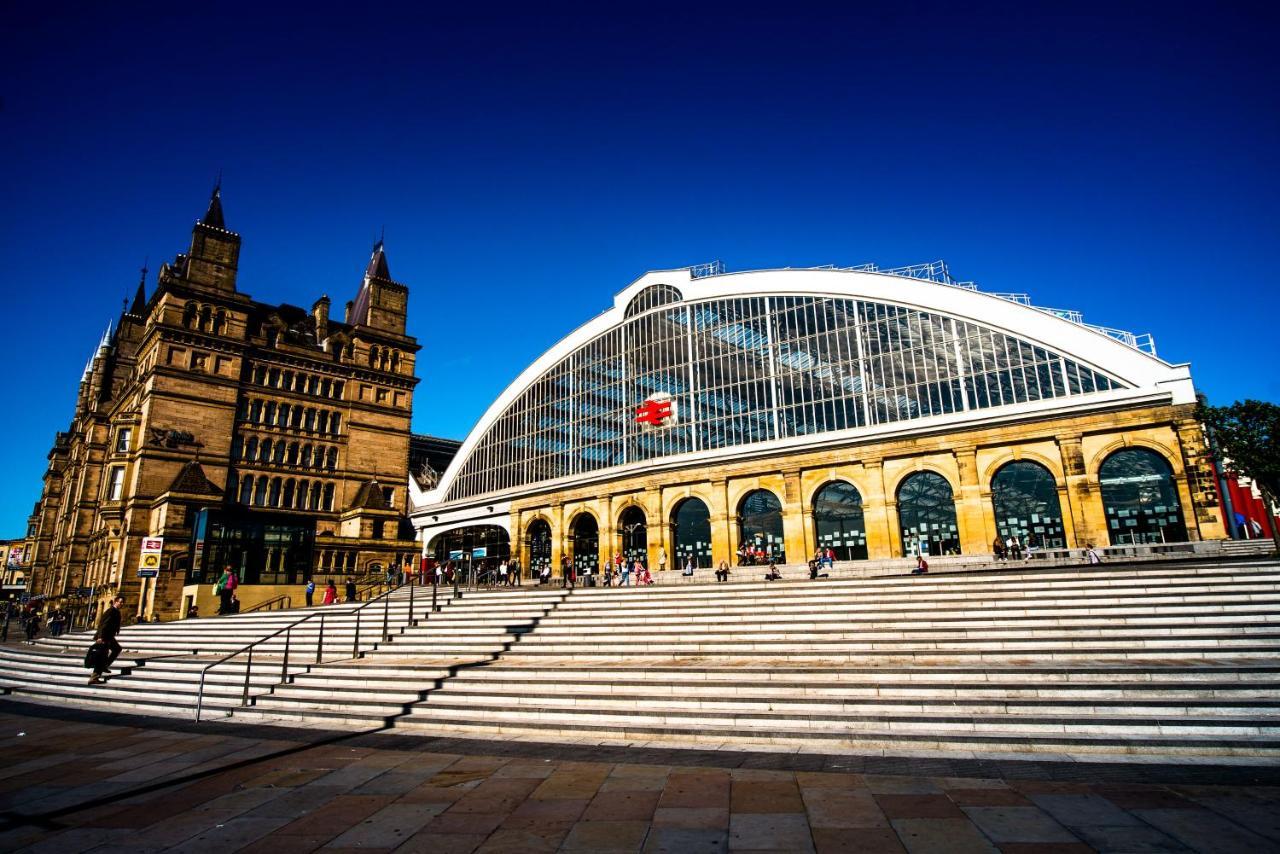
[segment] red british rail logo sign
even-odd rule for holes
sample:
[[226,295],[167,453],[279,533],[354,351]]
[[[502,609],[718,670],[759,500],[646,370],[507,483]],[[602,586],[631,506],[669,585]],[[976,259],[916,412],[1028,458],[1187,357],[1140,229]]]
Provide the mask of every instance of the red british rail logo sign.
[[636,423],[659,426],[673,416],[673,404],[671,400],[661,400],[649,399],[637,408],[635,419]]

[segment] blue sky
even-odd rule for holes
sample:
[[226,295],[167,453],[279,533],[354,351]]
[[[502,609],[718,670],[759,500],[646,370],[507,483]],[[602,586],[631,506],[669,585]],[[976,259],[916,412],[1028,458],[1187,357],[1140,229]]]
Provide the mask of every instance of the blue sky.
[[1275,320],[1280,131],[1274,13],[1265,4],[1073,4],[1049,11],[1028,3],[780,5],[774,8],[650,3],[591,14],[585,6],[479,7],[473,12],[380,4],[362,12],[291,12],[241,5],[12,7],[0,36],[3,105],[0,109],[0,283],[9,306],[0,351],[10,405],[0,463],[10,475],[0,498],[0,536],[18,535],[36,498],[52,434],[67,425],[83,361],[149,258],[152,271],[183,249],[221,169],[228,226],[244,235],[239,287],[260,300],[308,306],[322,292],[339,305],[353,296],[372,242],[384,225],[392,273],[411,287],[410,331],[422,341],[414,429],[461,439],[492,399],[525,365],[645,271],[723,259],[731,269],[875,261],[887,266],[945,258],[957,275],[990,290],[1028,292],[1040,304],[1081,309],[1091,322],[1155,334],[1162,357],[1188,362],[1210,399],[1280,398]]

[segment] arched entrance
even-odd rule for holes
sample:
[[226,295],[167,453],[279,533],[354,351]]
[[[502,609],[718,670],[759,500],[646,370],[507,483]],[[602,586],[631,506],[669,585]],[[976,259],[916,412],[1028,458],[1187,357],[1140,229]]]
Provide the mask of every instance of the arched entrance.
[[458,527],[437,535],[427,548],[439,563],[450,561],[472,579],[483,580],[496,570],[497,564],[510,558],[510,537],[503,527],[492,525]]
[[599,536],[598,525],[594,517],[587,513],[582,513],[573,519],[571,527],[573,564],[578,575],[593,574],[598,570],[599,554]]
[[997,531],[1003,541],[1015,536],[1024,546],[1040,548],[1061,548],[1066,546],[1065,532],[1055,478],[1043,465],[1029,461],[1015,461],[1002,466],[993,477],[991,483],[992,500]]
[[1107,457],[1099,468],[1099,481],[1111,544],[1178,542],[1187,541],[1187,531],[1171,466],[1161,455],[1149,449],[1133,447],[1120,450]]
[[552,557],[552,533],[549,523],[541,519],[536,519],[526,528],[525,541],[529,556],[528,576],[535,579],[544,568],[550,566]]
[[738,516],[740,549],[746,547],[758,555],[763,552],[765,561],[775,561],[780,564],[785,563],[786,557],[785,552],[781,504],[775,495],[767,490],[750,491],[740,502]]
[[913,474],[903,480],[898,489],[897,498],[902,547],[904,556],[919,554],[936,556],[950,554],[960,554],[960,544],[952,488],[945,478],[933,472],[921,471]]
[[694,566],[701,568],[709,568],[712,562],[710,517],[706,504],[700,499],[691,497],[684,500],[676,507],[672,515],[673,539],[675,551],[675,568],[683,568],[691,557],[694,561]]
[[647,530],[646,517],[642,508],[633,505],[625,509],[619,518],[618,527],[624,559],[632,566],[638,559],[643,565],[648,565],[647,546]]
[[865,560],[868,556],[862,499],[859,491],[851,484],[837,480],[824,486],[814,497],[813,510],[815,541],[818,549],[832,549],[837,560]]

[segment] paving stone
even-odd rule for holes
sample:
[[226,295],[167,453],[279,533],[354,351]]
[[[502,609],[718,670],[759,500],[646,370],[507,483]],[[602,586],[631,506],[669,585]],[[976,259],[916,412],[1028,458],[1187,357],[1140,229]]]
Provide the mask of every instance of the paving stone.
[[1078,838],[1047,814],[1035,806],[965,806],[963,811],[983,833],[996,843],[1013,842],[1077,842]]
[[403,843],[448,807],[443,804],[408,804],[394,803],[381,809],[331,840],[325,847],[378,848],[393,848]]
[[1023,795],[1013,790],[1006,788],[952,789],[946,789],[946,795],[959,806],[1030,806],[1031,802]]
[[1098,795],[1088,794],[1030,794],[1030,800],[1062,824],[1069,827],[1090,826],[1136,826],[1142,824],[1140,820],[1117,806],[1109,800]]
[[1275,842],[1280,842],[1280,803],[1250,796],[1245,792],[1223,794],[1215,792],[1213,795],[1193,796],[1195,802],[1228,818],[1240,825]]
[[745,781],[733,780],[731,787],[731,810],[734,814],[743,813],[769,813],[804,812],[805,807],[798,788],[792,778],[785,781]]
[[913,777],[878,775],[862,775],[868,789],[877,794],[941,794],[943,790],[938,784],[931,779],[924,777]]
[[585,799],[555,799],[539,800],[529,799],[517,806],[503,822],[503,826],[513,829],[527,829],[541,826],[575,822],[581,817],[590,802]]
[[938,819],[963,818],[965,814],[944,794],[875,794],[874,799],[889,820],[904,818],[933,818]]
[[1204,809],[1180,809],[1169,809],[1136,810],[1135,815],[1193,850],[1207,852],[1263,851],[1273,847],[1273,843],[1266,838],[1253,832],[1226,818]]
[[761,813],[735,814],[730,815],[729,838],[730,850],[813,852],[813,842],[806,817],[800,813]]
[[817,854],[901,854],[905,851],[895,831],[887,826],[882,828],[812,828],[814,844]]
[[487,838],[477,851],[481,854],[553,854],[560,849],[560,844],[569,831],[569,824],[562,829],[556,830],[545,828],[540,830],[500,828]]
[[473,854],[485,841],[488,834],[467,834],[432,832],[428,829],[424,829],[396,849],[396,854]]
[[641,850],[649,830],[649,823],[644,821],[583,821],[575,824],[564,839],[560,851],[610,852],[637,852]]
[[80,854],[106,843],[126,841],[130,831],[124,829],[103,830],[94,828],[73,828],[55,834],[18,850],[23,854]]
[[1112,826],[1100,825],[1072,826],[1072,830],[1081,840],[1101,854],[1167,854],[1171,852],[1185,852],[1187,848],[1159,830],[1144,823],[1133,825]]
[[444,834],[478,835],[485,836],[495,831],[508,815],[501,813],[456,812],[451,809],[434,817],[421,832],[432,832]]
[[289,821],[283,818],[252,818],[238,817],[207,829],[174,846],[167,850],[182,854],[221,854],[221,852],[235,851],[278,829]]
[[307,854],[320,848],[332,837],[328,835],[280,834],[269,834],[240,849],[236,854]]
[[649,832],[642,849],[643,854],[721,854],[728,851],[728,831],[721,829],[700,829],[668,826],[658,827],[654,826]]
[[802,795],[810,824],[812,828],[846,829],[886,828],[890,825],[883,811],[870,791],[863,789],[805,789]]
[[729,825],[730,810],[726,807],[658,807],[653,814],[653,826],[676,827],[690,829],[710,829],[714,830],[727,829]]
[[966,817],[958,818],[905,818],[892,820],[891,824],[904,848],[911,854],[994,854],[998,851],[992,844]]
[[647,822],[652,819],[657,805],[660,793],[655,791],[639,791],[627,790],[606,792],[602,791],[591,801],[581,819],[587,821],[604,820],[643,821]]

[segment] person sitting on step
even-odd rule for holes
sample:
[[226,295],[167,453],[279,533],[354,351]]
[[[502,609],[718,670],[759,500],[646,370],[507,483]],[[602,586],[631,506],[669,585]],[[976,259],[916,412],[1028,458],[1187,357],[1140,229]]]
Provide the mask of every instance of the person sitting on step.
[[768,571],[763,578],[767,581],[783,580],[775,561],[770,560]]

